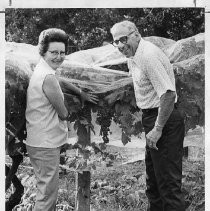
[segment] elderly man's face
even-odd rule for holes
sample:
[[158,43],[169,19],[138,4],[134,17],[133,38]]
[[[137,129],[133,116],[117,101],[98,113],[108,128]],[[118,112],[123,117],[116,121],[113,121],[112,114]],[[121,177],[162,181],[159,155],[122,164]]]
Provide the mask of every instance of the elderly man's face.
[[134,56],[139,43],[139,39],[137,35],[137,32],[133,31],[129,31],[129,29],[121,26],[118,26],[115,30],[112,35],[113,35],[113,41],[114,46],[116,46],[120,52],[126,56],[128,58]]

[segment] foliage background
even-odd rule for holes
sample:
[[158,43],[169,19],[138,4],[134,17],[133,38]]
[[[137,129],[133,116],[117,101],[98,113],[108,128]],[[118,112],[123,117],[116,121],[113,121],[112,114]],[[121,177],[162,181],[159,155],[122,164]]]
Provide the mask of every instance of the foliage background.
[[53,27],[61,28],[68,33],[72,41],[70,44],[69,53],[79,50],[87,49],[103,45],[103,41],[111,41],[112,39],[110,32],[110,29],[114,23],[124,20],[129,20],[135,23],[143,37],[148,36],[159,36],[172,39],[176,41],[199,33],[204,32],[204,8],[118,8],[114,9],[102,8],[90,8],[88,9],[84,8],[62,9],[14,9],[8,8],[6,11],[6,25],[5,36],[7,41],[21,42],[36,45],[38,41],[38,37],[41,31],[48,28]]

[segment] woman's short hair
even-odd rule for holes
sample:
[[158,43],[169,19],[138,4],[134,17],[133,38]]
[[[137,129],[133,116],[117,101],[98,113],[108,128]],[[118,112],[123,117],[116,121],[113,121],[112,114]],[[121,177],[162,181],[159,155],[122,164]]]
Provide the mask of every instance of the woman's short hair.
[[139,33],[138,29],[134,23],[130,21],[126,20],[119,22],[113,25],[113,26],[110,30],[111,34],[114,34],[115,32],[119,27],[126,28],[131,32],[134,31],[138,33]]
[[38,44],[39,48],[39,53],[42,57],[46,53],[49,47],[49,43],[54,42],[61,42],[65,44],[65,53],[67,54],[68,47],[68,43],[69,37],[63,30],[56,28],[50,28],[41,32],[39,38]]

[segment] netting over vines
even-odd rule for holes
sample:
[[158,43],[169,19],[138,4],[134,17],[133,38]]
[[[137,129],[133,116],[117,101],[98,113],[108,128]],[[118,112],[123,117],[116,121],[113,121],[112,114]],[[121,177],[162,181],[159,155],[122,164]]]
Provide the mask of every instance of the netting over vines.
[[[71,83],[85,91],[91,91],[97,95],[100,100],[97,106],[87,102],[86,106],[91,107],[92,113],[96,113],[96,124],[99,124],[101,128],[100,133],[105,143],[109,143],[109,129],[112,121],[119,125],[122,130],[122,140],[125,145],[130,139],[131,135],[137,135],[143,131],[141,123],[141,112],[136,105],[133,88],[132,79],[128,72],[127,63],[127,59],[118,52],[118,50],[111,45],[107,45],[100,47],[76,52],[67,56],[64,62],[57,72],[57,76],[66,78]],[[204,69],[205,60],[204,53],[204,34],[199,34],[176,42],[172,40],[159,37],[146,37],[145,39],[153,43],[162,49],[169,58],[173,66],[176,78],[176,83],[179,106],[185,115],[186,125],[186,131],[191,128],[195,128],[197,125],[204,126],[204,82],[205,76]],[[6,42],[6,64],[5,76],[6,84],[6,116],[9,115],[7,107],[13,105],[13,109],[24,117],[25,104],[26,100],[26,91],[29,80],[35,66],[39,60],[37,47],[28,44],[20,43]],[[68,105],[68,109],[73,112],[72,121],[76,122],[82,109],[80,99],[69,90],[64,90],[65,99]]]

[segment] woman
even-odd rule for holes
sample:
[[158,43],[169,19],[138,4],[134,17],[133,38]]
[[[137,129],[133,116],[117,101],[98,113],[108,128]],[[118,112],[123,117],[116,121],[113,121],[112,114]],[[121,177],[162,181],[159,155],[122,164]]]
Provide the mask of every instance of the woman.
[[[40,35],[39,40],[39,53],[41,57],[39,62],[36,67],[30,80],[27,92],[26,124],[27,132],[27,137],[26,141],[27,149],[37,180],[37,190],[36,201],[34,211],[53,211],[55,208],[58,191],[59,169],[60,147],[67,142],[67,136],[68,130],[66,121],[69,117],[69,113],[64,103],[64,97],[60,86],[55,74],[56,69],[61,65],[64,60],[67,49],[68,35],[63,30],[52,28],[43,31]],[[71,84],[67,84],[68,87],[77,94],[80,95],[83,101],[87,100],[94,103],[97,101],[96,97],[88,93],[84,93],[79,89]],[[64,80],[59,83],[66,83]]]

